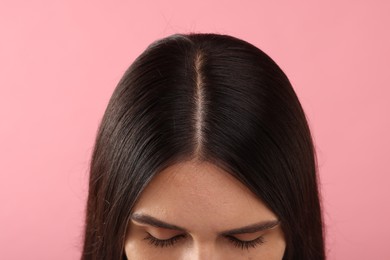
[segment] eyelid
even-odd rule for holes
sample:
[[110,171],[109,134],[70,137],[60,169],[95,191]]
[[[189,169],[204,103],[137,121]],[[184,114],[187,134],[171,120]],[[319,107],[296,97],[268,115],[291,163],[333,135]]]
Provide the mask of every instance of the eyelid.
[[240,239],[233,235],[226,235],[228,236],[224,236],[229,239],[233,239],[237,240],[241,242],[250,242],[254,241],[259,238],[264,236],[262,235],[260,235],[255,238],[250,240],[246,240]]
[[181,239],[186,237],[188,235],[184,234],[177,235],[167,239],[159,239],[153,236],[148,232],[145,233],[149,234],[144,239],[144,240],[148,240],[148,242],[154,246],[159,247],[168,247],[172,246]]
[[248,241],[242,240],[230,235],[226,236],[226,237],[230,242],[234,244],[234,246],[243,249],[241,250],[245,249],[249,250],[249,248],[254,248],[264,243],[265,243],[263,234],[258,237],[252,240],[246,240]]
[[[264,236],[262,235],[252,240],[241,240],[231,235],[228,235],[224,237],[230,241],[235,247],[240,248],[243,250],[245,249],[249,250],[250,248],[254,248],[264,243]],[[156,247],[170,247],[175,245],[179,240],[187,237],[187,234],[182,234],[172,237],[168,239],[159,239],[153,236],[149,233],[147,232],[148,236],[144,238],[144,240],[148,240],[148,242],[152,245]]]
[[[267,231],[259,231],[251,233],[232,234],[223,235],[225,236],[223,237],[232,237],[236,239],[244,242],[247,241],[249,242],[254,240],[261,236],[263,236],[267,233],[268,229]],[[249,238],[248,239],[244,239],[242,238],[247,238],[249,235]],[[255,238],[252,238],[253,237]],[[251,238],[253,239],[250,239]]]

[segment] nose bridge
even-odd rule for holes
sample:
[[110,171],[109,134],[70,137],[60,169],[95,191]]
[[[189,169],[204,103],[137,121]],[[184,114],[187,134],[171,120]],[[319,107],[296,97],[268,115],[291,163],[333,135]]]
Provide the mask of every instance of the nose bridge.
[[220,258],[220,252],[218,252],[218,250],[217,246],[213,241],[207,240],[208,241],[197,242],[194,248],[193,253],[191,260],[218,260],[223,258]]

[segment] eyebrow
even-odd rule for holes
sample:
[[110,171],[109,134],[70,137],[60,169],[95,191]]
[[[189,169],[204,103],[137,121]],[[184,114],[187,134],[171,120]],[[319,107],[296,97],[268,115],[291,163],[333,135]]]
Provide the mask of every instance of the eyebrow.
[[[248,225],[243,227],[237,228],[231,230],[220,232],[219,235],[225,236],[243,234],[254,233],[271,229],[278,225],[281,222],[278,220],[267,220],[269,221],[264,221],[257,223]],[[149,215],[145,214],[138,213],[134,213],[130,218],[134,221],[143,224],[145,224],[159,228],[169,229],[172,230],[184,232],[189,232],[184,228],[180,227],[173,224],[167,223]]]

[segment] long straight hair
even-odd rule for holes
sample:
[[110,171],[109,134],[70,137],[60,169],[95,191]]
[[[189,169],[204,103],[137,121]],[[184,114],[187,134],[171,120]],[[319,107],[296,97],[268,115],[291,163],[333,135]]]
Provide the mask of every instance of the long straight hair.
[[146,186],[157,173],[176,163],[194,159],[213,163],[234,176],[243,183],[277,215],[281,222],[286,242],[286,247],[283,259],[316,260],[325,259],[323,225],[317,171],[317,161],[311,134],[304,111],[288,78],[276,63],[265,53],[250,43],[232,36],[212,33],[189,33],[171,35],[153,42],[128,68],[114,90],[99,127],[90,164],[90,176],[82,259],[126,259],[124,252],[127,225],[133,206]]

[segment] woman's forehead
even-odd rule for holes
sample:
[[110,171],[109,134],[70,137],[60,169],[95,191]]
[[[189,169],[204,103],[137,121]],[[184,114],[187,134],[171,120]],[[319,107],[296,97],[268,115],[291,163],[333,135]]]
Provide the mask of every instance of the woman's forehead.
[[142,193],[134,208],[134,212],[151,215],[158,218],[162,218],[168,222],[185,225],[202,226],[212,225],[216,228],[226,229],[228,225],[242,221],[242,225],[276,219],[275,214],[266,207],[264,203],[251,192],[240,182],[228,173],[210,163],[195,164],[191,162],[187,162],[174,165],[157,174]]

